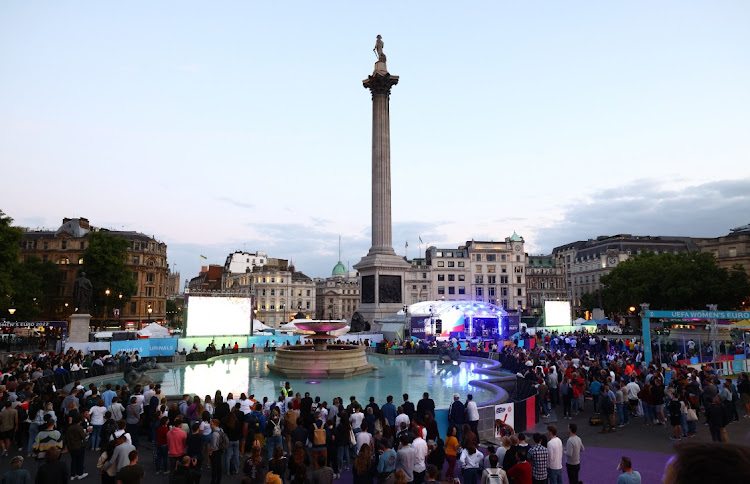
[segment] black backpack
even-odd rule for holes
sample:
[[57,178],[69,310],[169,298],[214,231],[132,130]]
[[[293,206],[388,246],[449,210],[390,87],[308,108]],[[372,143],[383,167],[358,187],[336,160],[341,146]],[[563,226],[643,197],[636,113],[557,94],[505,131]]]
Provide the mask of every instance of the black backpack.
[[103,448],[103,444],[108,443],[113,435],[117,430],[117,425],[114,419],[108,419],[103,425],[101,431],[101,442]]
[[261,433],[260,422],[258,415],[254,414],[250,414],[249,419],[249,425],[255,434]]

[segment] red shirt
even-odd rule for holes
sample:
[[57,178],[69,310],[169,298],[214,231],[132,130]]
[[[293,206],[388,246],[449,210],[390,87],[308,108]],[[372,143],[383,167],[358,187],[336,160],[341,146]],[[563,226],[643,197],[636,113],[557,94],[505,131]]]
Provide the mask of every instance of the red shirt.
[[513,465],[507,473],[508,478],[515,484],[532,484],[532,474],[531,463],[527,462],[520,462]]
[[181,429],[177,427],[173,427],[167,434],[166,437],[168,448],[168,457],[180,457],[185,455],[187,434]]
[[159,426],[157,429],[157,440],[156,444],[160,446],[168,445],[167,444],[167,434],[169,431],[169,427],[167,426]]

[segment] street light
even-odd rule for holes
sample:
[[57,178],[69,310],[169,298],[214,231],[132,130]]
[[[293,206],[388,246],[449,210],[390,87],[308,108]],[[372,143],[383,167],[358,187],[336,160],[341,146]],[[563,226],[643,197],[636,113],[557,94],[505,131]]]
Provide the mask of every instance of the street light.
[[107,288],[105,291],[105,309],[104,314],[102,319],[102,323],[100,329],[103,329],[104,325],[106,321],[108,308],[108,300],[111,293],[110,289]]
[[147,310],[148,314],[148,322],[150,325],[151,321],[151,318],[153,310],[153,309],[149,303]]

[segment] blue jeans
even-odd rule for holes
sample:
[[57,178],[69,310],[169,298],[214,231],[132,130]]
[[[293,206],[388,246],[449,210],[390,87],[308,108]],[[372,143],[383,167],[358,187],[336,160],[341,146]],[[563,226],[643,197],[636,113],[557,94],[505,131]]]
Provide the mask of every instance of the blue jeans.
[[96,448],[100,447],[101,431],[103,425],[92,425],[93,429],[92,434],[90,440],[90,447],[92,450]]
[[161,470],[165,471],[169,470],[168,465],[168,445],[158,445],[155,447],[156,451],[155,471],[157,472]]
[[563,484],[562,471],[562,469],[549,469],[548,467],[548,483],[551,484]]
[[687,435],[688,431],[688,427],[686,417],[687,419],[687,414],[682,413],[684,414],[681,414],[681,424],[682,434],[683,436]]
[[579,400],[577,397],[573,397],[571,401],[572,407],[572,412],[577,413],[579,412]]
[[628,412],[626,408],[624,403],[617,403],[616,406],[617,411],[619,420],[619,423],[624,425],[628,423]]
[[462,472],[464,480],[464,484],[477,484],[477,476],[479,469],[477,468],[463,468]]
[[542,413],[545,415],[549,414],[549,405],[548,403],[545,397],[545,399],[541,399],[541,403]]
[[225,465],[226,469],[227,476],[231,471],[230,462],[233,463],[234,468],[235,472],[239,472],[240,459],[239,452],[239,441],[230,441],[227,449],[224,454]]
[[688,430],[688,434],[694,435],[696,432],[696,421],[688,421],[687,424]]
[[340,470],[344,468],[343,463],[345,456],[346,463],[346,467],[350,467],[351,462],[350,461],[349,445],[344,445],[342,446],[338,446],[338,465]]
[[270,461],[273,457],[273,453],[276,446],[278,446],[283,448],[282,443],[282,436],[271,436],[266,438],[268,461]]
[[36,438],[39,432],[39,428],[38,424],[32,422],[30,425],[29,430],[29,439],[27,447],[27,453],[31,453]]

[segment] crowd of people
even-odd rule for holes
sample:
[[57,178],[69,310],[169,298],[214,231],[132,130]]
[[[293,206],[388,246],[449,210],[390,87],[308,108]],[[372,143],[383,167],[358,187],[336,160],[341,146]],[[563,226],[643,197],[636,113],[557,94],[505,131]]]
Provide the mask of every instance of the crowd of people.
[[[64,354],[13,355],[4,363],[0,380],[0,451],[10,460],[11,471],[22,475],[24,456],[38,461],[37,482],[47,477],[56,482],[86,479],[85,460],[94,459],[103,484],[137,484],[145,474],[141,462],[147,454],[157,474],[164,474],[173,484],[197,484],[206,469],[210,469],[211,484],[220,484],[222,477],[241,473],[246,484],[267,482],[329,484],[349,469],[356,484],[417,483],[440,480],[487,484],[563,483],[563,454],[568,482],[577,483],[583,449],[576,422],[567,422],[567,441],[563,444],[556,425],[547,425],[547,432],[515,433],[512,428],[502,428],[501,445],[480,449],[477,405],[470,396],[455,395],[450,407],[448,435],[441,435],[435,417],[435,404],[427,392],[414,404],[406,393],[396,403],[393,396],[369,396],[369,402],[361,406],[356,396],[328,400],[294,391],[288,381],[278,395],[258,396],[251,394],[184,395],[180,401],[168,401],[158,384],[136,386],[106,384],[103,388],[74,382],[67,393],[43,377],[63,371],[74,372],[87,365],[137,363],[138,355],[123,354],[94,358],[72,350]],[[692,369],[675,362],[671,365],[644,364],[640,343],[626,339],[613,339],[578,333],[560,335],[552,333],[538,336],[533,345],[490,347],[505,361],[512,361],[520,376],[536,387],[541,416],[549,419],[554,408],[559,421],[572,419],[583,411],[608,434],[636,422],[670,428],[673,441],[694,437],[702,419],[714,441],[728,442],[727,424],[750,416],[750,381],[744,372],[737,382],[717,376],[711,368]],[[625,484],[641,482],[626,456],[620,463]],[[60,454],[70,453],[70,465],[61,467]],[[27,484],[17,480],[6,484]]]

